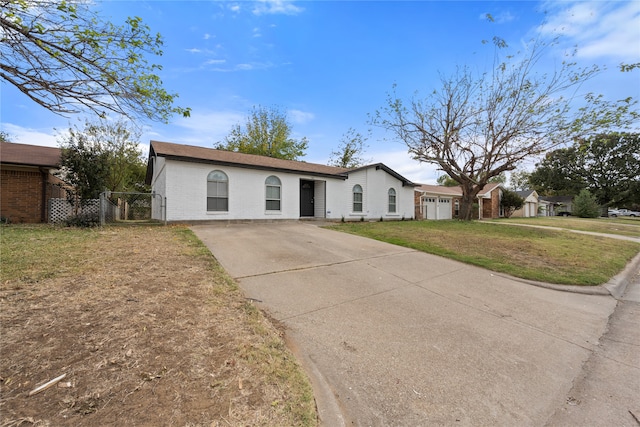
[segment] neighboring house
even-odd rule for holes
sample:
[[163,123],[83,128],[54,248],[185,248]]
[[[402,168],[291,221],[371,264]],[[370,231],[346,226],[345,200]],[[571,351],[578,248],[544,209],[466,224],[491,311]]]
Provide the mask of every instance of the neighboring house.
[[[540,204],[538,193],[534,190],[525,190],[521,191],[515,191],[519,196],[524,199],[523,206],[519,209],[513,212],[512,217],[534,217],[538,216],[538,212],[539,206],[543,206]],[[546,207],[547,203],[542,204]]]
[[450,187],[435,185],[430,185],[422,184],[415,188],[415,218],[422,219],[436,220],[458,218],[461,199],[461,191],[460,187]]
[[566,216],[571,215],[572,211],[573,196],[541,196],[538,200],[547,204],[547,216]]
[[3,219],[15,223],[31,223],[48,222],[48,203],[51,198],[65,197],[61,186],[62,181],[53,175],[59,166],[61,155],[61,150],[56,148],[4,142],[0,142],[0,215]]
[[[423,184],[415,188],[415,216],[419,219],[432,219],[436,220],[458,218],[462,196],[462,190],[460,186],[450,187]],[[500,204],[502,192],[502,184],[498,183],[491,183],[484,186],[477,195],[478,210],[474,213],[474,217],[481,219],[489,219],[501,217],[503,216]]]
[[323,165],[164,142],[151,141],[146,181],[161,198],[155,197],[152,218],[175,222],[192,222],[226,220],[283,220],[315,218],[351,221],[363,219],[368,220],[389,220],[412,219],[414,210],[414,184],[383,164],[379,163],[353,169],[340,168]]

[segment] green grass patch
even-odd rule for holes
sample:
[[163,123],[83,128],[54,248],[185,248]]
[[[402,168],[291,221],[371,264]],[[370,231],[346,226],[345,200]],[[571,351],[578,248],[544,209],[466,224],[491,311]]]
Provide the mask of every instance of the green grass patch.
[[620,235],[632,237],[640,238],[640,218],[621,217],[619,218],[601,218],[591,219],[571,217],[536,217],[532,218],[519,218],[499,219],[493,221],[500,223],[507,224],[511,223],[555,227],[576,230]]
[[551,283],[573,285],[598,285],[607,282],[611,277],[620,272],[640,250],[640,243],[554,230],[535,228],[498,226],[493,223],[456,221],[409,221],[402,222],[348,223],[331,226],[332,229],[359,235],[445,257],[526,279]]
[[2,281],[19,279],[24,282],[37,282],[43,279],[75,274],[85,270],[89,266],[85,266],[86,253],[99,249],[97,242],[101,232],[97,229],[85,228],[66,228],[42,225],[9,225],[0,227],[0,258],[2,265],[0,276]]

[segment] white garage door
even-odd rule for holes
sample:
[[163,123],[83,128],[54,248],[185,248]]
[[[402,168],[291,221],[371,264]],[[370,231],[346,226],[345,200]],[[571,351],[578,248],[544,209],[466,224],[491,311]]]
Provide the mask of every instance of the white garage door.
[[427,197],[423,199],[423,218],[429,219],[433,219],[433,220],[437,219],[437,199],[433,197]]
[[438,219],[452,219],[452,214],[451,199],[445,198],[439,198],[438,201]]

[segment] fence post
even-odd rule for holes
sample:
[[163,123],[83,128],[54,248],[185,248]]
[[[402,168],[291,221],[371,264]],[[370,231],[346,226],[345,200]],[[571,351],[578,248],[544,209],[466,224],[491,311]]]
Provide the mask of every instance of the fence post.
[[105,192],[101,192],[99,196],[99,214],[100,226],[104,226],[105,224]]

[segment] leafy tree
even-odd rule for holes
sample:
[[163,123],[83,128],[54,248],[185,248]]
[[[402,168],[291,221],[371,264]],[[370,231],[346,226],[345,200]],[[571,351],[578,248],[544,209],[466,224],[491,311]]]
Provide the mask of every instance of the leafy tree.
[[369,138],[363,136],[352,128],[350,128],[342,137],[341,142],[337,150],[338,151],[332,151],[328,165],[345,168],[355,168],[363,165],[369,161],[364,159],[362,156],[366,147],[365,141]]
[[108,112],[165,122],[174,114],[190,115],[190,109],[172,106],[178,95],[169,93],[162,87],[162,82],[157,74],[162,66],[148,62],[147,55],[161,56],[163,41],[159,34],[153,35],[140,17],[129,17],[121,27],[104,21],[92,7],[94,3],[85,1],[10,0],[1,2],[0,21],[0,78],[14,86],[36,103],[58,115],[90,110],[102,117]]
[[10,134],[4,131],[0,131],[0,141],[3,142],[13,142],[14,137]]
[[597,201],[595,196],[587,189],[583,189],[573,200],[573,214],[579,217],[584,218],[597,218],[600,214],[600,207]]
[[291,160],[295,160],[305,155],[305,151],[308,147],[307,137],[297,140],[291,137],[292,129],[286,114],[275,107],[269,108],[259,106],[253,108],[243,128],[240,124],[235,125],[222,143],[216,144],[215,148],[225,150]]
[[515,171],[511,173],[510,178],[511,188],[515,190],[526,190],[532,188],[530,181],[531,173],[523,170],[521,171]]
[[407,100],[400,99],[394,91],[388,95],[386,106],[374,114],[371,122],[386,129],[406,145],[410,154],[418,161],[435,164],[460,184],[463,192],[460,214],[462,219],[471,220],[473,203],[479,191],[492,178],[505,172],[515,170],[524,159],[544,153],[569,140],[611,127],[626,127],[639,115],[632,109],[635,104],[631,99],[608,103],[600,95],[586,94],[581,108],[575,108],[576,100],[566,94],[571,93],[600,72],[598,67],[578,68],[570,57],[554,71],[546,74],[537,73],[536,68],[549,44],[538,41],[528,44],[524,53],[508,56],[504,62],[497,52],[506,45],[502,39],[496,39],[497,50],[494,69],[476,76],[468,67],[460,69],[450,77],[441,77],[441,87],[423,99],[416,95]]
[[582,189],[586,187],[586,183],[578,170],[578,165],[582,162],[578,159],[580,152],[573,146],[562,148],[547,153],[539,164],[536,164],[536,168],[530,175],[529,181],[534,189],[541,195],[548,196],[571,195],[577,195]]
[[454,187],[459,185],[459,183],[449,176],[445,174],[443,174],[437,178],[437,183],[442,186],[449,187]]
[[145,165],[137,140],[139,136],[138,132],[129,128],[125,121],[111,122],[101,122],[86,122],[83,129],[69,128],[69,135],[59,142],[62,150],[60,177],[68,183],[73,186],[81,200],[85,200],[98,198],[100,193],[106,190],[115,191],[144,191]]
[[515,192],[507,189],[502,190],[502,196],[500,202],[500,204],[503,209],[504,216],[507,218],[511,217],[514,211],[515,211],[523,207],[524,199]]
[[578,140],[575,145],[579,154],[580,161],[576,168],[576,173],[581,175],[585,182],[587,187],[600,205],[622,205],[640,203],[640,133],[616,133],[600,134]]
[[575,195],[586,187],[595,197],[599,204],[607,206],[640,203],[640,134],[612,132],[607,134],[599,134],[577,140],[569,147],[550,152],[537,167],[531,175],[531,181],[534,187],[540,194],[551,195]]

